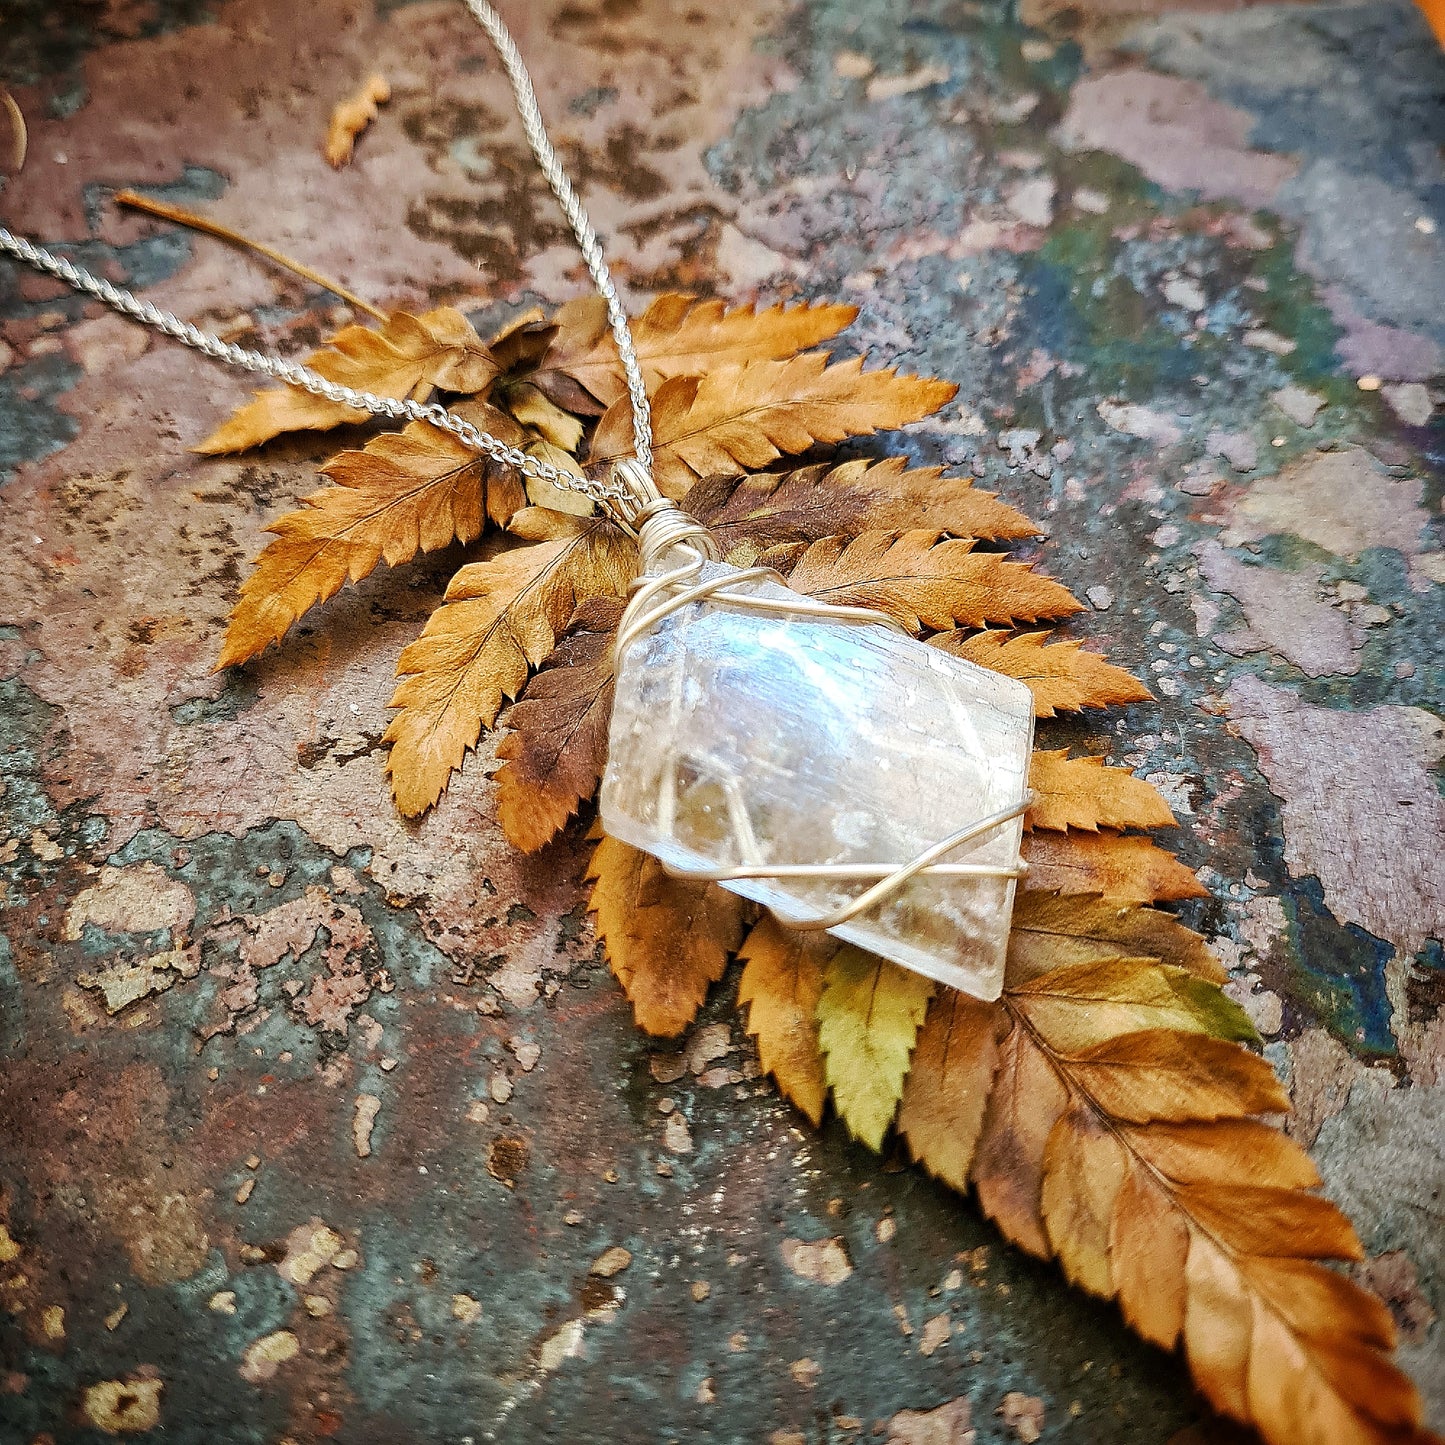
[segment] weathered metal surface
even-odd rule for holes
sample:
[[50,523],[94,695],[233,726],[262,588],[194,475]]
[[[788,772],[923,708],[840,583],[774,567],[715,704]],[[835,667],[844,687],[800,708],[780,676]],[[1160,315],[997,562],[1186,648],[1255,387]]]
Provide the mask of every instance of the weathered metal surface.
[[[435,603],[454,556],[367,581],[242,674],[210,676],[221,621],[266,518],[309,489],[325,441],[288,442],[236,461],[188,454],[246,385],[16,269],[0,269],[0,681],[4,896],[0,974],[0,1439],[93,1441],[126,1424],[190,1442],[882,1438],[896,1413],[967,1397],[980,1442],[1019,1438],[999,1406],[1010,1390],[1042,1401],[1045,1438],[1157,1443],[1199,1413],[1180,1365],[1133,1341],[1114,1314],[1003,1245],[967,1201],[800,1122],[753,1076],[725,985],[673,1065],[636,1033],[581,918],[577,842],[518,860],[495,829],[485,755],[418,828],[389,811],[378,749],[394,656]],[[1442,984],[1440,397],[1445,300],[1440,56],[1410,6],[1205,8],[853,0],[723,6],[555,0],[509,8],[567,151],[631,287],[857,299],[863,347],[964,383],[958,408],[905,442],[918,457],[971,468],[1054,529],[1043,560],[1097,609],[1081,630],[1156,683],[1160,703],[1072,731],[1157,781],[1181,816],[1179,845],[1213,893],[1196,917],[1217,935],[1335,1197],[1349,1207],[1440,1423]],[[576,294],[579,268],[513,125],[499,73],[458,5],[217,3],[8,6],[0,62],[31,123],[31,164],[5,192],[5,216],[189,316],[291,351],[338,315],[285,277],[107,207],[106,188],[136,183],[207,207],[387,303],[501,307]],[[328,107],[376,68],[398,94],[339,175],[317,157]],[[588,1269],[617,1245],[632,1259],[610,1277]]]

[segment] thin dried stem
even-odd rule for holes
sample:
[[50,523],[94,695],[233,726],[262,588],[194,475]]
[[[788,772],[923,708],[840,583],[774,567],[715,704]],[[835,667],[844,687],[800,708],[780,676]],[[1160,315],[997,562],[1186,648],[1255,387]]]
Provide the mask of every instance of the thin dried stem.
[[263,243],[254,240],[220,223],[183,208],[151,198],[127,189],[115,192],[114,199],[118,204],[142,211],[210,235],[260,254],[293,273],[331,292],[349,304],[383,322],[388,319],[386,313],[308,266]]
[[24,167],[28,146],[28,132],[22,109],[7,89],[0,93],[0,101],[10,121],[11,139],[10,170],[17,174]]

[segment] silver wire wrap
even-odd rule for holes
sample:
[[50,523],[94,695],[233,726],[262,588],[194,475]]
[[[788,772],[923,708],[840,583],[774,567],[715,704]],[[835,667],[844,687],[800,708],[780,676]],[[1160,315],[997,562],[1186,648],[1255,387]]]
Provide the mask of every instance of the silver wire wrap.
[[[639,505],[627,482],[594,480],[525,454],[439,405],[384,397],[331,382],[306,366],[234,345],[179,318],[0,226],[0,250],[210,357],[243,370],[264,375],[345,406],[380,417],[427,422],[457,437],[463,444],[527,476],[590,497],[631,531],[630,518]],[[626,315],[588,217],[547,136],[533,86],[520,53],[500,16],[486,0],[463,0],[495,48],[509,80],[527,140],[572,229],[594,283],[604,301],[624,372],[632,409],[634,457],[651,495],[652,437],[649,401]]]
[[[770,580],[787,585],[780,575],[766,566],[732,571],[698,581],[706,562],[718,559],[714,540],[704,527],[664,500],[655,510],[643,509],[635,519],[644,574],[632,583],[632,596],[620,622],[614,649],[614,666],[620,670],[626,652],[670,614],[714,596],[733,608],[769,614],[885,626],[911,636],[894,618],[873,609],[827,604],[801,594],[777,598],[732,590],[748,582]],[[665,872],[691,880],[724,883],[757,879],[878,880],[845,904],[817,917],[795,917],[773,910],[787,927],[801,931],[827,931],[885,902],[916,876],[1022,878],[1028,866],[1021,857],[1012,864],[945,863],[941,859],[1026,812],[1035,798],[1028,789],[1019,802],[968,823],[901,863],[857,864],[745,864],[693,869],[664,863]],[[749,854],[749,829],[733,819],[734,837],[740,856]],[[666,568],[648,576],[653,567]]]

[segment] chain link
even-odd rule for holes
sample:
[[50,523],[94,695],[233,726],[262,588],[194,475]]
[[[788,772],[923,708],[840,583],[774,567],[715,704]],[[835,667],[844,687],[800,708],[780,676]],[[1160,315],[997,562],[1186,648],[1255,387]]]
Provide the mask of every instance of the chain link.
[[[424,421],[451,434],[467,446],[527,476],[589,497],[623,519],[645,498],[621,482],[603,482],[560,468],[511,446],[439,404],[383,397],[333,382],[306,366],[232,344],[171,314],[0,225],[0,250],[198,351],[233,367],[273,378],[341,405],[388,419]],[[501,18],[487,0],[463,0],[496,49],[512,87],[523,128],[539,166],[569,221],[597,290],[603,298],[624,371],[632,409],[635,458],[649,482],[652,462],[650,407],[626,313],[606,265],[595,231],[546,133],[532,83],[520,53]]]

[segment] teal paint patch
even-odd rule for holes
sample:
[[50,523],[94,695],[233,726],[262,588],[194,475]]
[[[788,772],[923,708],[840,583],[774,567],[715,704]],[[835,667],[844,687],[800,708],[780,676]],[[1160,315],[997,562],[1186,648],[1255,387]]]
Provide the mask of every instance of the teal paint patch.
[[21,909],[33,895],[52,889],[79,857],[90,856],[107,835],[109,823],[82,801],[60,810],[55,807],[44,784],[44,766],[63,754],[69,740],[59,713],[16,678],[0,680],[0,845],[13,846],[13,854],[0,873],[0,908]]
[[1294,879],[1282,896],[1291,931],[1292,955],[1296,978],[1292,992],[1309,1014],[1361,1057],[1397,1058],[1397,1048],[1392,1023],[1393,1007],[1386,991],[1385,968],[1395,949],[1355,925],[1340,925],[1327,910],[1317,878]]
[[216,696],[190,698],[169,708],[170,717],[179,726],[207,725],[234,720],[242,715],[260,699],[260,686],[253,672],[230,668],[223,677],[220,689]]
[[1300,271],[1295,253],[1296,237],[1285,233],[1265,250],[1255,253],[1254,273],[1265,286],[1256,300],[1261,320],[1272,330],[1294,343],[1295,350],[1279,361],[1281,371],[1301,385],[1326,397],[1326,410],[1321,419],[1329,421],[1338,431],[1323,434],[1358,435],[1368,407],[1353,380],[1340,372],[1337,348],[1341,328],[1320,300],[1318,283]]
[[19,977],[14,964],[12,947],[8,938],[0,933],[0,1056],[12,1054],[22,1047],[26,1034],[24,1009]]
[[[1441,58],[1422,13],[1407,0],[1384,4],[1343,6],[1320,12],[1282,9],[1226,16],[1162,16],[1140,35],[1124,38],[1124,49],[1146,57],[1155,67],[1206,82],[1213,93],[1248,111],[1253,118],[1251,145],[1300,158],[1301,177],[1283,186],[1275,209],[1323,237],[1343,255],[1381,245],[1374,217],[1337,204],[1320,204],[1308,178],[1311,165],[1322,161],[1346,175],[1389,186],[1401,202],[1418,206],[1422,213],[1445,221],[1445,198],[1428,137],[1438,137]],[[1445,342],[1445,296],[1437,268],[1434,296],[1404,281],[1412,266],[1407,228],[1400,228],[1401,241],[1391,241],[1372,263],[1381,282],[1366,313],[1390,324],[1420,327]],[[1294,84],[1280,85],[1280,75],[1294,76]],[[1387,275],[1392,257],[1398,274]]]
[[5,27],[0,33],[0,82],[11,86],[32,85],[77,67],[91,50],[119,41],[159,35],[209,19],[215,9],[214,0],[153,0],[137,12],[112,15],[85,5],[56,5],[47,0],[6,0]]
[[[1366,588],[1370,604],[1387,608],[1389,620],[1367,628],[1357,675],[1306,681],[1297,689],[1304,700],[1316,704],[1357,710],[1387,704],[1419,707],[1438,712],[1445,694],[1445,606],[1438,586],[1420,586],[1411,579],[1408,561],[1390,548],[1370,548],[1349,562],[1334,558],[1326,580],[1349,580]],[[1262,543],[1262,551],[1283,540],[1271,538]]]
[[62,355],[48,355],[12,368],[0,377],[0,416],[9,419],[0,425],[0,486],[8,479],[19,465],[59,451],[74,439],[79,427],[75,419],[45,402],[69,390],[83,374],[79,366]]
[[1147,298],[1124,276],[1111,268],[1096,248],[1097,233],[1080,230],[1053,233],[1039,254],[1020,258],[1019,272],[1030,293],[1030,309],[1038,344],[1054,356],[1086,367],[1087,383],[1075,389],[1076,394],[1115,396],[1137,401],[1153,399],[1166,389],[1181,388],[1210,363],[1196,347],[1154,318]]
[[[119,868],[149,862],[188,886],[197,900],[195,935],[201,940],[202,973],[192,982],[172,986],[161,1002],[174,1036],[193,1052],[195,1038],[208,1039],[201,1057],[229,1067],[246,1052],[261,1048],[278,1077],[300,1081],[337,1053],[359,1052],[354,1026],[342,1033],[301,1017],[311,986],[327,977],[333,934],[327,927],[327,904],[315,906],[315,927],[301,951],[285,950],[275,962],[255,970],[256,1001],[228,1024],[225,1001],[246,935],[241,928],[215,930],[226,919],[255,918],[259,925],[276,910],[305,900],[309,890],[321,889],[333,907],[356,909],[367,933],[363,944],[347,954],[343,972],[371,980],[364,1001],[355,1008],[379,1020],[392,1049],[400,1049],[401,1001],[412,991],[426,991],[448,976],[452,965],[436,946],[418,933],[415,917],[390,906],[381,887],[366,878],[370,850],[353,850],[341,858],[315,846],[294,823],[278,822],[239,837],[214,833],[183,841],[158,830],[143,831],[106,861]],[[347,868],[357,881],[340,888],[333,870]],[[285,878],[273,887],[271,877]]]

